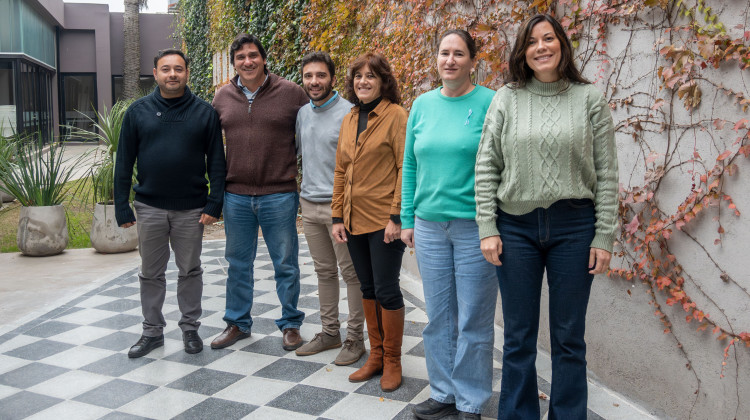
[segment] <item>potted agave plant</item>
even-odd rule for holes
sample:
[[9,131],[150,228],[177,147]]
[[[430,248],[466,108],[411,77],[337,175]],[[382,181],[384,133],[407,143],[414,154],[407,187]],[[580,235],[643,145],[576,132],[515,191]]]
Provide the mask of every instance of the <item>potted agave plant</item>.
[[0,189],[20,202],[21,206],[17,236],[17,246],[25,256],[44,256],[60,254],[68,245],[68,234],[65,211],[62,205],[66,193],[65,184],[71,180],[81,157],[71,163],[64,159],[64,145],[52,143],[46,147],[41,135],[23,137],[16,134],[13,141],[14,154],[0,154]]
[[126,110],[132,101],[118,101],[109,111],[105,106],[103,112],[96,112],[96,120],[84,114],[92,124],[93,129],[86,129],[74,127],[68,127],[71,135],[97,141],[104,147],[95,152],[89,175],[89,180],[91,185],[89,199],[94,205],[94,212],[90,234],[91,243],[95,250],[101,253],[117,253],[131,251],[137,247],[138,241],[136,229],[124,229],[118,226],[115,218],[114,201],[114,168],[121,127]]
[[[0,134],[0,159],[9,163],[14,161],[14,157],[16,153],[16,137],[7,137]],[[0,188],[0,207],[4,203],[13,201],[15,198],[11,195],[7,193],[1,188]],[[0,124],[0,133],[4,133],[2,127]],[[0,187],[4,184],[1,179],[0,181]]]

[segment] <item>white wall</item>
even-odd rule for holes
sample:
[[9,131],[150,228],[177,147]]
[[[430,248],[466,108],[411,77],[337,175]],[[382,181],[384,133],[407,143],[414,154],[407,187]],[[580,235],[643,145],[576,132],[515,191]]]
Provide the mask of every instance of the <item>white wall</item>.
[[[648,171],[665,162],[669,172],[663,179],[652,202],[667,214],[675,213],[678,206],[690,193],[692,181],[691,171],[702,172],[713,167],[717,156],[726,149],[737,150],[736,139],[748,131],[733,132],[734,123],[750,116],[716,87],[720,84],[750,98],[750,70],[739,71],[737,62],[722,65],[719,69],[695,69],[703,93],[701,106],[692,112],[685,111],[682,101],[657,79],[658,68],[669,64],[659,53],[659,49],[671,43],[697,49],[690,34],[685,31],[670,33],[657,29],[664,19],[664,12],[647,9],[640,12],[634,25],[608,23],[607,56],[590,59],[583,73],[605,91],[613,104],[631,100],[629,107],[618,106],[612,113],[617,124],[633,118],[647,119],[649,112],[656,124],[642,123],[647,132],[639,132],[637,142],[632,135],[632,126],[621,125],[617,135],[621,183],[626,187],[642,186]],[[750,418],[750,349],[741,344],[731,348],[724,367],[723,351],[728,341],[718,341],[711,331],[696,332],[699,322],[685,322],[686,314],[679,305],[667,306],[664,292],[656,291],[656,301],[672,322],[671,332],[666,334],[651,302],[650,288],[642,282],[597,275],[593,286],[587,321],[588,364],[590,375],[610,388],[629,397],[660,417],[679,419],[719,419]],[[750,331],[750,273],[747,254],[750,244],[750,159],[739,157],[735,176],[724,179],[724,192],[732,196],[741,215],[735,216],[725,202],[702,212],[680,232],[676,228],[666,245],[682,266],[686,293],[720,326],[736,333]],[[750,27],[747,2],[734,0],[725,2],[708,1],[732,39],[741,38]],[[546,286],[543,295],[540,346],[549,351]],[[403,268],[417,274],[414,257],[407,252]],[[727,120],[725,127],[718,131],[712,122],[717,119]],[[651,109],[657,97],[666,101],[658,110]],[[717,245],[719,222],[726,232]],[[622,267],[628,262],[616,258],[611,266]],[[585,51],[588,39],[583,38],[578,52]],[[702,157],[694,163],[689,162],[695,151]],[[657,156],[653,163],[645,162],[650,154]],[[499,303],[497,321],[502,326]]]

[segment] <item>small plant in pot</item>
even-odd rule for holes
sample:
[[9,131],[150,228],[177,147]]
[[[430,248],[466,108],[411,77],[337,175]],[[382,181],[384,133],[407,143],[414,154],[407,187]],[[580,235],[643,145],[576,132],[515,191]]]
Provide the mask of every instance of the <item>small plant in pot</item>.
[[89,181],[91,185],[90,192],[86,199],[94,204],[94,212],[90,234],[91,245],[100,253],[115,253],[131,251],[137,247],[138,242],[136,229],[123,229],[118,226],[115,218],[114,203],[114,167],[120,132],[125,112],[132,101],[119,101],[108,111],[105,106],[104,111],[96,113],[97,120],[88,117],[94,128],[89,130],[73,127],[68,127],[71,135],[97,141],[104,147],[96,150],[93,163],[90,169]]
[[[0,160],[12,163],[16,154],[17,144],[17,137],[7,137],[0,134]],[[14,197],[4,191],[0,187],[0,206],[4,203],[13,201]],[[4,132],[2,125],[0,125],[0,133]],[[0,184],[2,184],[1,179]]]
[[66,193],[65,184],[72,179],[73,174],[85,156],[81,156],[72,161],[66,161],[64,157],[64,145],[53,143],[45,145],[40,134],[25,137],[15,134],[13,138],[13,154],[0,153],[0,189],[18,200],[21,205],[17,235],[17,246],[25,256],[44,256],[60,254],[68,245],[68,234],[65,211],[62,205]]

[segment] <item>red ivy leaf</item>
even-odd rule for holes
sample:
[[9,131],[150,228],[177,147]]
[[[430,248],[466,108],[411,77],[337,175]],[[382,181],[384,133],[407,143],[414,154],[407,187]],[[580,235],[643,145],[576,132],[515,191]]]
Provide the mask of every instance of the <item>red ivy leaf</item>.
[[626,231],[632,235],[633,235],[637,232],[639,227],[640,227],[640,223],[638,219],[638,218],[637,214],[631,221],[631,222],[625,225],[625,227]]
[[663,290],[663,288],[668,286],[672,284],[672,280],[669,278],[665,276],[661,276],[657,278],[656,282],[659,289],[659,290]]
[[698,310],[697,310],[693,312],[693,314],[694,318],[698,320],[700,322],[702,322],[705,316],[703,312]]
[[731,151],[730,150],[726,150],[718,156],[716,160],[719,161],[721,161],[725,159],[731,155]]

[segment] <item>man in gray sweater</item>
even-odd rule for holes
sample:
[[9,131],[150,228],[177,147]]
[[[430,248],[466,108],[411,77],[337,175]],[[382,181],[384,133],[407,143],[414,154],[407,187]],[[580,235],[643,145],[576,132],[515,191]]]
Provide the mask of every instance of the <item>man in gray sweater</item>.
[[[314,355],[322,351],[342,347],[335,361],[335,365],[349,365],[355,363],[364,352],[363,333],[364,316],[360,286],[346,245],[336,243],[332,235],[331,207],[335,161],[339,132],[344,116],[350,112],[353,105],[332,89],[335,82],[335,67],[329,55],[323,52],[312,52],[302,59],[302,76],[304,89],[311,101],[299,109],[296,124],[297,153],[302,155],[302,180],[300,198],[304,231],[318,279],[322,331],[309,342],[296,350],[298,356]],[[346,285],[349,314],[347,322],[347,336],[342,345],[339,318],[339,267]]]

